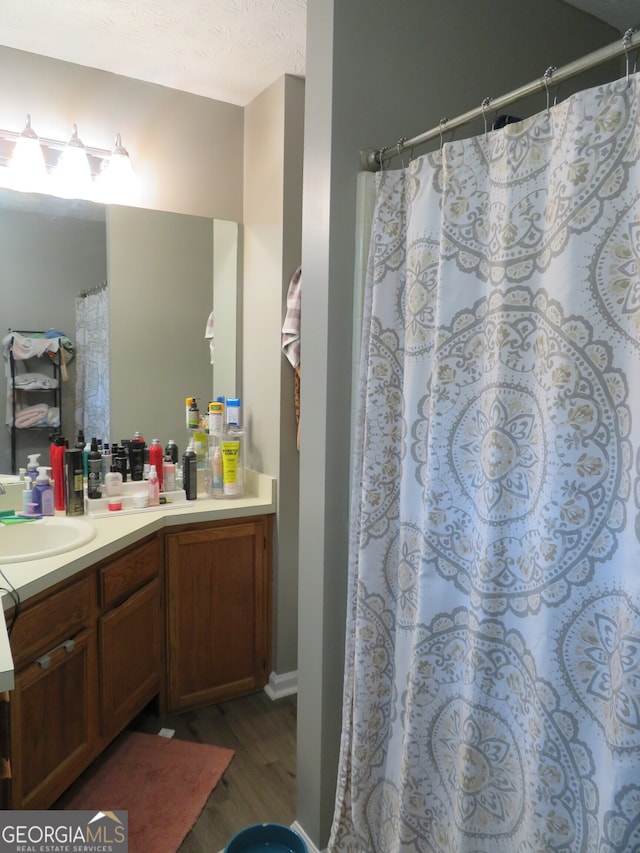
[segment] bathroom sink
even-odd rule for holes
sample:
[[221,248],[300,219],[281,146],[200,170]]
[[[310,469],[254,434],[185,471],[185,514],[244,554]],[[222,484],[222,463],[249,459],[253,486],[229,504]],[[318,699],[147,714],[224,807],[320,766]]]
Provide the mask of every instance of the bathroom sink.
[[63,517],[50,517],[18,524],[0,524],[0,565],[44,558],[73,550],[90,542],[96,535],[95,528],[86,520]]

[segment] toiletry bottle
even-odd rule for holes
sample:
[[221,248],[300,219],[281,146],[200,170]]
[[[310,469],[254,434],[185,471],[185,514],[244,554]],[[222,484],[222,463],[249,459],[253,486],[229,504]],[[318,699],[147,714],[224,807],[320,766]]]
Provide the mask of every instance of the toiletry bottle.
[[209,435],[221,435],[224,427],[224,405],[218,401],[213,401],[209,403],[208,410],[208,423]]
[[112,467],[113,463],[113,455],[108,442],[104,442],[102,452],[102,482],[104,483],[107,474],[111,472]]
[[93,438],[90,446],[90,450],[87,456],[87,497],[90,499],[96,499],[101,498],[102,494],[101,486],[102,464],[102,454],[98,451],[96,438]]
[[33,495],[34,513],[46,516],[54,516],[55,512],[54,495],[54,491],[48,475],[49,466],[40,466],[38,469],[38,475],[33,490]]
[[64,454],[66,447],[66,441],[62,436],[57,435],[50,447],[50,459],[53,485],[54,489],[54,501],[56,511],[65,509],[64,463]]
[[150,463],[149,477],[148,481],[149,495],[148,506],[159,506],[159,480],[157,474],[156,466]]
[[215,446],[212,462],[212,495],[215,497],[220,497],[224,495],[223,486],[223,465],[221,449],[219,444]]
[[25,487],[22,493],[22,513],[27,515],[31,514],[32,510],[33,494],[31,480],[27,479],[25,483]]
[[83,449],[83,465],[84,477],[88,479],[88,457],[91,450],[91,442],[87,441]]
[[163,470],[163,489],[165,493],[176,490],[176,464],[165,459],[162,464]]
[[[149,449],[149,466],[155,466],[159,483],[159,487],[161,492],[164,490],[163,485],[163,450],[158,438],[154,438]],[[149,479],[151,479],[151,474],[149,474]]]
[[76,441],[75,448],[82,450],[84,450],[85,444],[85,440],[84,433],[81,428],[78,432],[77,440]]
[[244,475],[245,433],[240,424],[240,415],[241,407],[239,398],[227,398],[226,415],[227,424],[226,432],[221,442],[221,448],[223,472],[223,490],[225,497],[235,497],[243,495],[245,486]]
[[38,475],[38,472],[40,453],[28,454],[28,460],[26,476],[31,481],[31,485],[33,485]]
[[200,423],[200,419],[199,410],[197,403],[197,399],[194,397],[190,398],[191,402],[187,411],[188,417],[188,429],[193,430],[198,429]]
[[226,421],[227,431],[239,429],[241,420],[241,404],[239,398],[228,398],[226,402]]
[[144,453],[145,445],[143,441],[137,440],[132,440],[129,445],[129,454],[131,478],[132,481],[142,481],[144,478]]
[[115,458],[112,465],[113,469],[121,474],[123,482],[127,482],[127,461],[126,452],[124,447],[118,447]]
[[84,515],[83,483],[83,450],[79,448],[65,449],[64,459],[65,471],[65,511],[67,516]]
[[170,439],[165,447],[164,452],[164,456],[165,460],[177,464],[179,457],[179,452],[176,443],[173,439]]
[[183,478],[183,487],[186,493],[186,500],[193,500],[197,498],[197,457],[192,444],[190,443],[182,458]]
[[119,496],[122,492],[122,474],[118,471],[109,471],[105,476],[103,486],[103,496],[110,497]]

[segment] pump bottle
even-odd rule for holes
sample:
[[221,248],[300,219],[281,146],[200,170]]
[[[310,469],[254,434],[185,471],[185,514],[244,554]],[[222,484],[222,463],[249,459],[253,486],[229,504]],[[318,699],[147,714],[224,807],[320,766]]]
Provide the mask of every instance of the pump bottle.
[[54,490],[48,475],[49,470],[49,466],[40,466],[38,469],[38,475],[33,490],[33,496],[34,512],[46,516],[54,516],[55,512],[54,494]]

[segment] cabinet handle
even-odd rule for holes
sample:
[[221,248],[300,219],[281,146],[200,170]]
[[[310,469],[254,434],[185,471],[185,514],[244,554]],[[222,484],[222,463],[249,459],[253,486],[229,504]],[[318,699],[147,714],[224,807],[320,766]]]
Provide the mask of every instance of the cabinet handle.
[[36,663],[44,670],[48,669],[51,662],[51,657],[57,650],[64,648],[68,654],[75,648],[75,639],[67,639],[47,653],[36,659]]

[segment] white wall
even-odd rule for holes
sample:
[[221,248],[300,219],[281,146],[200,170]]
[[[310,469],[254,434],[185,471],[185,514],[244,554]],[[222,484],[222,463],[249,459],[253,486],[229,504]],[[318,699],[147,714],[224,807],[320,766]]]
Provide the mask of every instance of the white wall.
[[616,39],[616,32],[557,0],[541,0],[527,4],[510,0],[405,0],[401,5],[382,0],[308,0],[303,233],[302,339],[305,356],[302,377],[302,441],[300,467],[300,525],[299,632],[298,755],[298,823],[319,849],[327,842],[333,809],[340,734],[347,576],[349,435],[353,282],[356,251],[354,228],[358,150],[390,144],[436,126],[443,115],[452,117],[542,75],[548,65],[561,65]]

